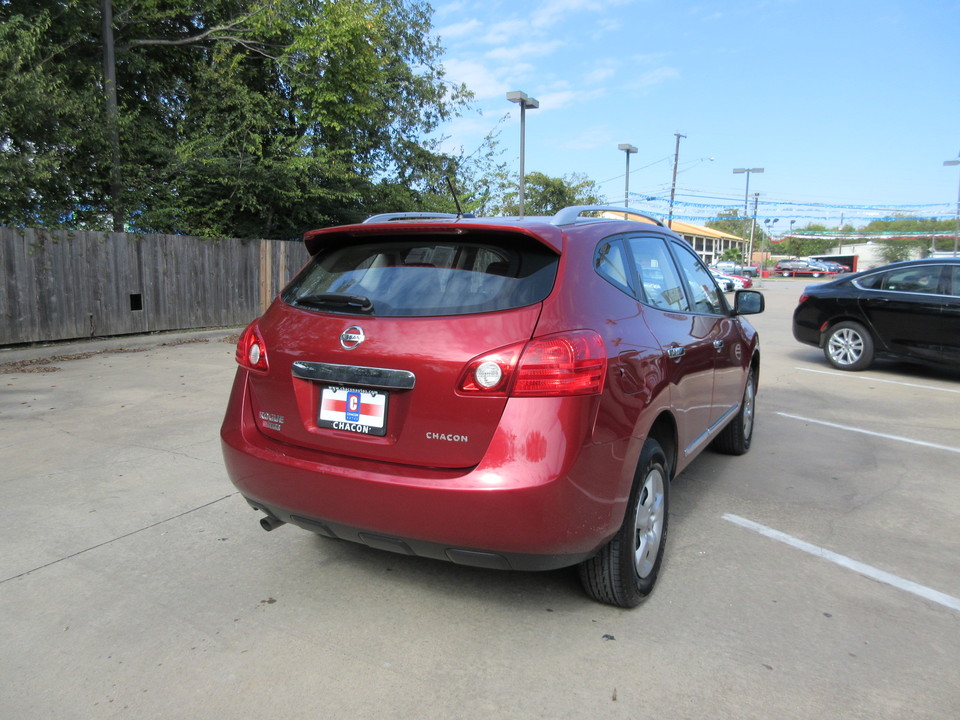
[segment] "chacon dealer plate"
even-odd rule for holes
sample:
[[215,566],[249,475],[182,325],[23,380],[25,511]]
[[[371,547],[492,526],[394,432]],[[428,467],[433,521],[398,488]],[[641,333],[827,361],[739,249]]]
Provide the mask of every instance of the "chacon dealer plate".
[[325,387],[322,392],[319,411],[318,422],[319,427],[366,435],[382,436],[386,434],[387,409],[389,394],[381,390],[339,387]]

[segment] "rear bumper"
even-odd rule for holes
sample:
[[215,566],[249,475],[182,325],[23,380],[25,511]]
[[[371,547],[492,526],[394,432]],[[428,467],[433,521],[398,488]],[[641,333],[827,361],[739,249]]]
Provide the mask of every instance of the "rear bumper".
[[817,347],[822,347],[822,336],[821,327],[827,318],[809,303],[800,305],[795,309],[792,320],[792,333],[795,339],[799,342]]
[[[575,564],[593,555],[620,527],[632,477],[623,478],[623,455],[617,443],[591,444],[590,413],[583,411],[583,403],[597,403],[596,398],[526,399],[509,405],[485,456],[477,467],[461,470],[422,468],[357,459],[285,444],[259,433],[249,408],[244,372],[237,375],[221,434],[224,459],[230,479],[253,506],[277,518],[318,533],[387,550],[477,566],[521,570],[547,570]],[[556,418],[583,418],[581,427],[573,430]]]

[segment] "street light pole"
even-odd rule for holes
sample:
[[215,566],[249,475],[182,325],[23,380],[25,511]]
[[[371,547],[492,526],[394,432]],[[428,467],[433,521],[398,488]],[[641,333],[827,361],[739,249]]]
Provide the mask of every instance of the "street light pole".
[[681,138],[686,138],[686,136],[679,133],[675,133],[676,141],[671,190],[668,221],[667,226],[672,229],[672,219],[674,202],[675,198],[676,182],[678,167],[679,148]]
[[629,207],[629,187],[630,165],[630,155],[638,151],[637,147],[629,144],[619,144],[618,149],[625,152],[626,158],[625,190],[624,207]]
[[525,157],[525,113],[526,109],[535,109],[539,107],[539,102],[536,98],[532,98],[522,91],[511,91],[506,94],[506,100],[519,104],[521,113],[520,132],[520,168],[519,191],[519,216],[524,217],[524,211],[525,169],[524,167]]
[[[958,257],[958,246],[960,246],[960,187],[958,187],[958,195],[956,215],[956,230],[954,244],[953,256]],[[949,160],[943,162],[943,166],[953,166],[960,165],[960,158]]]
[[[746,184],[744,208],[744,223],[742,226],[742,234],[746,235],[746,225],[748,214],[749,192],[749,182],[751,173],[763,173],[765,168],[736,168],[732,170],[734,174],[746,174]],[[743,248],[741,244],[741,257]]]

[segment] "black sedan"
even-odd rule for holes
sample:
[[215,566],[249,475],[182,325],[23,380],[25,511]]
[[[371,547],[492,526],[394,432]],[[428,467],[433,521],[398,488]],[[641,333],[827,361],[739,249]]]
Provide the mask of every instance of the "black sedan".
[[822,348],[826,359],[837,369],[857,371],[867,368],[877,356],[960,367],[960,257],[942,257],[896,263],[805,288],[793,317],[793,335],[798,341]]

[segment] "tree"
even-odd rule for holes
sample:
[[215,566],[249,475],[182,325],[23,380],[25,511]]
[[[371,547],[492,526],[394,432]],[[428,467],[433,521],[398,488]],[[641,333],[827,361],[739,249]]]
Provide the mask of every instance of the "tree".
[[104,97],[99,12],[83,0],[5,0],[0,6],[0,58],[6,71],[0,81],[0,223],[109,228],[109,209],[119,200],[127,225],[138,230],[246,237],[296,235],[305,228],[356,218],[399,188],[429,198],[443,174],[457,169],[457,160],[438,152],[439,141],[427,139],[440,123],[467,106],[469,92],[444,80],[440,46],[431,33],[430,8],[420,0],[113,0],[122,198],[110,196],[111,165]]
[[[581,174],[573,174],[558,178],[551,177],[539,172],[527,173],[525,180],[524,213],[528,215],[552,215],[565,207],[576,205],[603,205],[603,200],[595,183]],[[504,215],[517,215],[519,211],[519,191],[512,188],[504,194],[501,206],[495,210]]]

